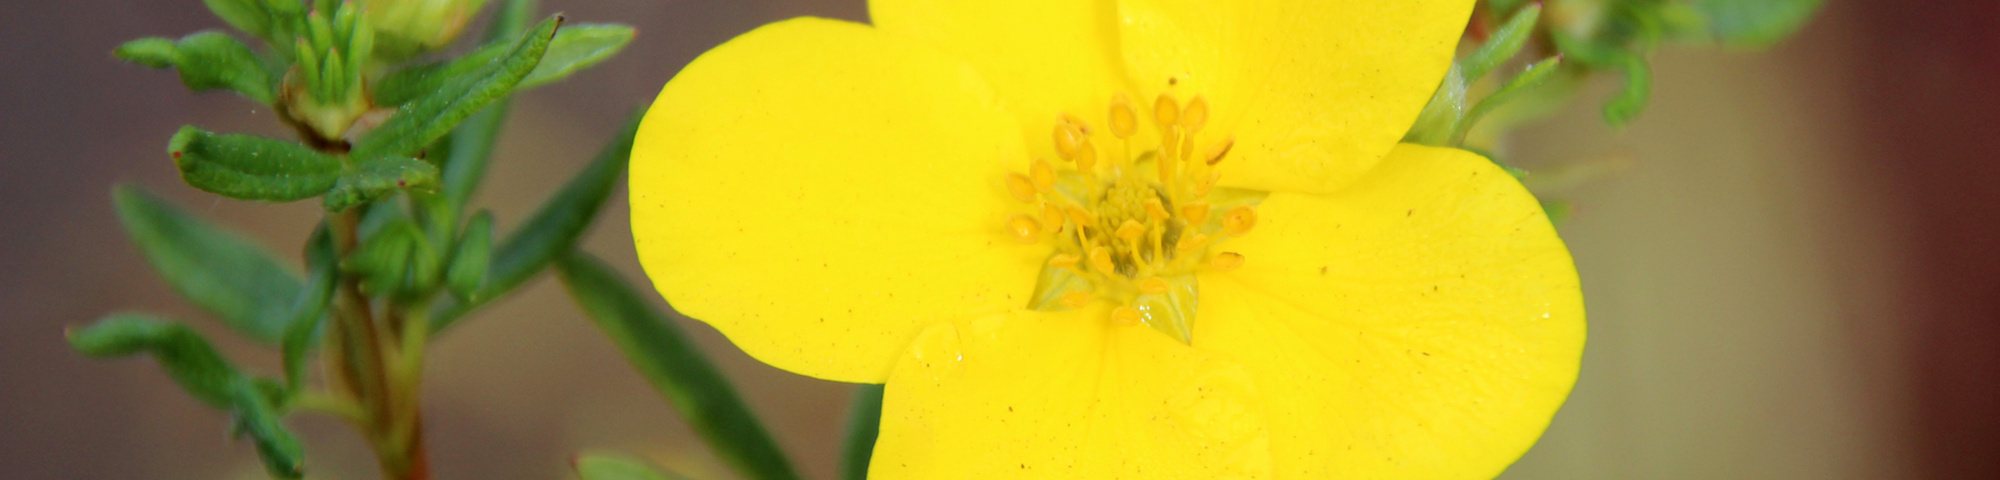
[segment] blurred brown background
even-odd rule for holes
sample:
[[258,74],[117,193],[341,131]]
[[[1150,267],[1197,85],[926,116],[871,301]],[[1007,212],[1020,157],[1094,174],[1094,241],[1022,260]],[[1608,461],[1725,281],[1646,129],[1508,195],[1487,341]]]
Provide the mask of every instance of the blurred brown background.
[[[1580,210],[1563,228],[1584,278],[1591,332],[1581,380],[1547,435],[1506,479],[2000,478],[2000,269],[2000,59],[2000,3],[1835,0],[1804,33],[1763,53],[1669,47],[1657,56],[1653,108],[1626,130],[1606,130],[1589,102],[1516,136],[1515,158],[1530,167],[1615,158],[1632,168],[1586,184],[1553,187],[1548,193],[1575,201]],[[193,1],[83,1],[9,2],[0,40],[0,243],[0,476],[25,479],[258,478],[260,470],[249,445],[227,441],[223,417],[185,397],[150,361],[91,362],[67,351],[60,330],[118,309],[142,309],[201,319],[152,275],[118,228],[107,193],[115,182],[138,184],[256,236],[283,253],[298,248],[316,215],[316,205],[261,205],[224,201],[181,185],[162,148],[180,124],[285,137],[267,110],[225,94],[189,95],[171,73],[121,64],[107,52],[131,37],[177,35],[222,26]],[[566,460],[578,450],[607,449],[635,453],[702,478],[729,478],[725,470],[546,278],[437,341],[425,388],[433,463],[440,478],[570,478]],[[866,20],[862,0],[543,0],[576,20],[634,23],[642,33],[624,53],[606,65],[520,99],[479,202],[494,209],[506,230],[585,161],[633,105],[650,99],[676,70],[702,51],[765,22],[804,14]],[[753,362],[700,323],[684,322],[741,388],[809,478],[830,479],[849,386],[791,375]],[[301,419],[314,478],[363,479],[376,475],[363,443],[334,421]],[[620,194],[588,246],[640,282]],[[271,372],[277,358],[235,339],[222,346],[240,361]]]

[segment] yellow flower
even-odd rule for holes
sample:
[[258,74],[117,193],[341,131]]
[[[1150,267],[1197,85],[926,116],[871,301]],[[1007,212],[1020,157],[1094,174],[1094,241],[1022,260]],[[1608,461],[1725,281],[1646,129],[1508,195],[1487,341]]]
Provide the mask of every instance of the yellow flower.
[[1503,171],[1468,151],[1396,144],[1442,77],[1472,1],[876,0],[869,7],[874,26],[805,17],[764,26],[702,55],[666,86],[642,125],[631,168],[633,230],[642,262],[657,287],[680,312],[713,325],[755,358],[784,369],[825,379],[889,384],[871,474],[876,478],[1490,478],[1538,438],[1574,382],[1584,337],[1582,304],[1572,260],[1532,196]]

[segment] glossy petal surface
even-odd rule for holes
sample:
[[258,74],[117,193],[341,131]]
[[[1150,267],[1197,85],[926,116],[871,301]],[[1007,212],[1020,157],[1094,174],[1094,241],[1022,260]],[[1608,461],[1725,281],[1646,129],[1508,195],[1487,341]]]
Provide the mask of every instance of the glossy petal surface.
[[1255,392],[1246,373],[1235,364],[1176,342],[1145,326],[1115,326],[1106,321],[1104,309],[1058,313],[1023,312],[937,326],[925,332],[895,370],[887,386],[880,437],[871,464],[871,479],[948,479],[1069,478],[1182,479],[1269,478],[1269,442]]
[[1474,2],[1466,0],[1255,0],[1233,1],[1187,0],[1127,0],[1120,2],[1121,47],[1134,81],[1148,100],[1162,91],[1172,92],[1184,102],[1199,94],[1209,101],[1213,115],[1200,140],[1210,143],[1235,134],[1235,147],[1221,167],[1223,185],[1270,191],[1332,192],[1360,176],[1381,159],[1406,132],[1443,77]]
[[1060,114],[1068,112],[1102,127],[1112,92],[1129,90],[1116,46],[1115,3],[1108,0],[1029,0],[993,1],[876,0],[868,2],[872,23],[885,32],[916,39],[973,64],[994,87],[1004,105],[1017,114],[1032,151],[1038,156],[1053,157],[1050,134]]
[[1523,454],[1541,434],[1575,381],[1585,335],[1583,306],[1573,262],[1534,198],[1517,182],[1484,158],[1459,150],[1403,145],[1352,187],[1330,196],[1275,192],[1259,207],[1260,223],[1249,235],[1220,245],[1248,258],[1239,270],[1202,276],[1203,295],[1193,345],[1232,356],[1254,375],[1270,420],[1274,463],[1280,478],[1491,478]]
[[1004,187],[1005,163],[1024,157],[1013,117],[993,104],[990,90],[972,68],[924,46],[853,23],[804,17],[765,26],[702,55],[666,87],[649,112],[636,141],[631,168],[633,230],[640,258],[656,287],[679,312],[714,325],[741,348],[766,363],[798,373],[842,381],[880,382],[921,329],[937,322],[967,319],[1014,308],[1025,302],[1047,247],[1022,245],[1004,236],[1002,225],[1014,206]]

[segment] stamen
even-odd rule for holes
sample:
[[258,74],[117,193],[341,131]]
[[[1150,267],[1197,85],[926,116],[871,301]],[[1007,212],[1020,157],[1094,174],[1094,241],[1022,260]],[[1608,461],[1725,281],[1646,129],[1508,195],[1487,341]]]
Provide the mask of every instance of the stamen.
[[1109,275],[1115,273],[1115,265],[1113,262],[1110,249],[1105,247],[1100,246],[1092,249],[1089,254],[1090,267],[1095,271]]
[[1205,234],[1198,233],[1188,236],[1183,236],[1176,245],[1176,249],[1183,254],[1190,254],[1204,247],[1209,237]]
[[1114,309],[1111,314],[1111,319],[1119,325],[1126,326],[1139,325],[1142,320],[1142,313],[1137,309],[1130,306],[1121,306]]
[[1119,238],[1128,242],[1136,242],[1146,231],[1145,227],[1135,220],[1128,219],[1124,221],[1116,231],[1115,235]]
[[1144,204],[1147,211],[1155,220],[1166,220],[1171,218],[1164,205],[1158,198],[1148,198]]
[[1244,235],[1255,226],[1257,219],[1254,209],[1247,206],[1238,206],[1226,211],[1222,220],[1225,233],[1232,237]]
[[1198,178],[1194,184],[1193,189],[1194,196],[1206,196],[1211,190],[1218,180],[1220,175],[1217,173],[1210,173],[1209,175]]
[[1184,219],[1191,225],[1198,225],[1203,223],[1210,212],[1210,205],[1206,202],[1195,202],[1182,206],[1181,213]]
[[1053,226],[1051,228],[1059,231],[1063,228],[1065,216],[1063,210],[1052,202],[1047,202],[1043,203],[1042,221],[1047,225]]
[[1038,159],[1031,167],[1030,174],[1030,179],[1035,190],[1041,193],[1054,193],[1053,189],[1056,179],[1053,169],[1045,160]]
[[1058,302],[1063,305],[1070,308],[1080,308],[1088,305],[1093,299],[1092,292],[1080,290],[1067,293],[1060,297]]
[[1128,138],[1135,133],[1136,125],[1136,114],[1128,97],[1122,93],[1113,96],[1109,114],[1109,122],[1112,133],[1118,138],[1123,139]]
[[1040,223],[1033,218],[1026,215],[1016,215],[1008,220],[1008,230],[1015,236],[1017,241],[1024,243],[1033,243],[1037,241],[1042,229]]
[[1079,230],[1087,229],[1088,227],[1096,224],[1096,218],[1094,214],[1080,207],[1072,205],[1066,208],[1065,212],[1070,221],[1078,226]]
[[1053,133],[1053,139],[1059,157],[1064,160],[1069,160],[1073,159],[1081,143],[1085,138],[1081,131],[1074,126],[1066,122],[1059,122]]
[[1164,131],[1170,130],[1176,123],[1180,110],[1176,101],[1169,95],[1163,93],[1157,98],[1155,108],[1155,115],[1156,125]]
[[1211,146],[1204,158],[1207,165],[1215,165],[1224,159],[1233,147],[1234,140],[1234,136],[1230,135],[1221,142],[1215,145]]
[[1091,131],[1090,125],[1080,118],[1068,113],[1064,113],[1060,115],[1062,121],[1075,127],[1077,131],[1086,137],[1090,135]]
[[1063,253],[1052,256],[1048,261],[1048,265],[1053,267],[1064,268],[1075,266],[1081,260],[1081,256],[1074,254]]
[[1149,277],[1139,282],[1139,290],[1145,294],[1157,295],[1166,293],[1169,289],[1169,284],[1165,279],[1158,277]]
[[1217,271],[1229,271],[1238,268],[1246,261],[1243,255],[1233,252],[1223,252],[1212,258],[1210,262],[1210,266]]
[[1203,96],[1196,95],[1181,113],[1179,124],[1190,133],[1200,132],[1206,121],[1208,116],[1208,105]]
[[1097,160],[1097,150],[1089,139],[1085,137],[1076,148],[1074,162],[1075,160],[1078,170],[1087,174],[1092,173]]
[[1031,180],[1027,177],[1017,173],[1008,174],[1006,181],[1007,188],[1012,196],[1018,200],[1024,202],[1032,202],[1036,197],[1037,189]]

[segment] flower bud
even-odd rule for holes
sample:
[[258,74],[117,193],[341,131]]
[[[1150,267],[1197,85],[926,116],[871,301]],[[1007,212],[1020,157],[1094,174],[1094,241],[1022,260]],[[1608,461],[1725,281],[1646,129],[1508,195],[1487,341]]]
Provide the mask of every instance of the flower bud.
[[377,32],[377,56],[389,61],[400,61],[424,52],[440,48],[452,42],[485,4],[487,0],[370,0],[365,2],[363,12],[368,22]]

